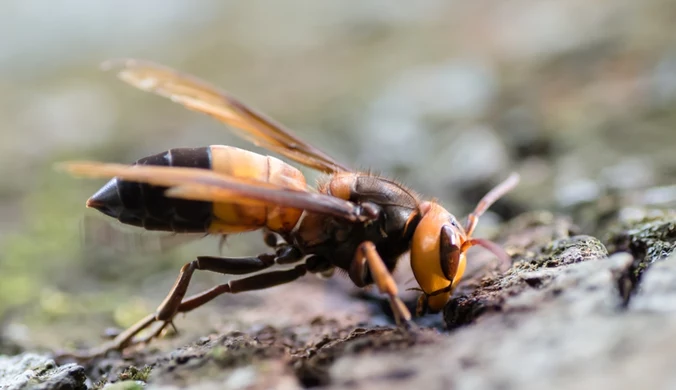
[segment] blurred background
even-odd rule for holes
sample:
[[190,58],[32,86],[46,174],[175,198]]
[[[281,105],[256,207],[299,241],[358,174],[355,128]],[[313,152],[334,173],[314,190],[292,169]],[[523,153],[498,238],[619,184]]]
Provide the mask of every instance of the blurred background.
[[[547,209],[575,214],[582,205],[595,205],[610,194],[621,194],[638,203],[669,204],[674,198],[676,123],[676,2],[667,0],[451,1],[432,0],[396,3],[382,0],[211,1],[191,2],[175,0],[60,1],[6,0],[0,6],[0,245],[0,353],[33,348],[62,348],[95,343],[105,326],[125,327],[155,308],[167,292],[182,264],[200,254],[218,254],[218,239],[206,239],[168,250],[144,250],[158,240],[133,238],[117,245],[82,245],[85,220],[106,221],[83,203],[104,181],[75,179],[53,170],[52,163],[68,159],[93,159],[126,163],[170,148],[226,144],[262,151],[238,139],[212,119],[126,85],[98,67],[108,58],[131,57],[148,59],[191,73],[227,90],[295,131],[339,160],[401,180],[426,196],[438,198],[456,215],[464,217],[487,190],[514,170],[522,174],[522,185],[482,219],[478,234],[490,234],[492,226],[522,210]],[[267,296],[265,292],[225,298],[179,322],[179,328],[237,326],[281,315],[245,310]],[[256,233],[230,241],[225,249],[230,256],[258,253],[265,249]],[[190,291],[221,283],[224,277],[199,274]],[[304,169],[311,182],[317,175]]]

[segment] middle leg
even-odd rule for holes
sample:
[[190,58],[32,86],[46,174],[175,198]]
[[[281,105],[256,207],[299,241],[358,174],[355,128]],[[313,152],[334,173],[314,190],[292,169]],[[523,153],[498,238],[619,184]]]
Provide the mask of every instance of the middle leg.
[[219,273],[229,275],[242,275],[249,274],[263,270],[270,267],[275,264],[288,264],[300,261],[303,257],[299,250],[289,245],[279,248],[278,254],[264,254],[253,257],[233,258],[202,256],[191,262],[184,265],[181,269],[178,277],[168,295],[159,306],[155,314],[155,319],[161,321],[170,321],[175,314],[185,295],[193,274],[197,270],[201,270]]

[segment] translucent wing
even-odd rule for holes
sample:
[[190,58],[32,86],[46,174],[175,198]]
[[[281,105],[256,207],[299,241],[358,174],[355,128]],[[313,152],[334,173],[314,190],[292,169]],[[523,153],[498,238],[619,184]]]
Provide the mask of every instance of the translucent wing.
[[82,221],[81,226],[81,236],[83,247],[87,250],[103,248],[109,249],[122,254],[139,253],[148,254],[165,253],[186,244],[206,237],[206,233],[184,233],[180,234],[164,232],[132,231],[125,230],[120,224],[107,219],[98,218],[90,216],[85,216]]
[[168,98],[189,109],[207,114],[232,127],[235,133],[258,146],[268,149],[309,167],[328,173],[349,170],[328,155],[293,135],[280,124],[247,106],[230,95],[191,75],[181,73],[173,69],[144,60],[130,59],[110,60],[103,64],[104,69],[117,68],[119,78],[133,86]]
[[348,201],[328,195],[300,190],[291,189],[256,180],[240,178],[204,169],[179,167],[129,165],[82,161],[62,163],[59,167],[75,175],[104,178],[117,177],[124,180],[146,183],[169,188],[165,195],[172,197],[194,200],[251,204],[257,202],[310,211],[330,215],[354,222],[372,219],[376,216],[367,215],[360,206]]

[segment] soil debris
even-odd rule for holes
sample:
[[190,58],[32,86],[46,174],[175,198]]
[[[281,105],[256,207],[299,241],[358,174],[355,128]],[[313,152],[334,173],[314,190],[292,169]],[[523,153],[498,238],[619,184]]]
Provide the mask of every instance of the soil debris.
[[129,383],[150,383],[158,385],[188,385],[195,376],[207,378],[226,380],[238,372],[244,377],[246,371],[237,371],[249,368],[260,374],[276,364],[283,363],[274,371],[294,378],[300,387],[316,387],[331,383],[329,371],[334,361],[343,356],[367,354],[408,349],[412,346],[433,343],[440,335],[435,329],[423,329],[415,327],[407,330],[394,327],[367,327],[341,326],[339,322],[323,318],[315,318],[307,324],[283,327],[264,326],[244,332],[235,331],[218,336],[204,337],[192,344],[166,353],[138,353],[127,359],[120,357],[108,357],[89,362],[86,367],[90,377],[97,381],[97,386],[107,389],[110,384]]
[[400,350],[406,350],[417,344],[426,344],[434,342],[437,333],[429,329],[415,329],[407,330],[396,328],[377,327],[372,329],[356,328],[345,337],[335,340],[325,339],[305,351],[301,356],[297,356],[294,360],[294,370],[301,384],[305,387],[313,387],[326,385],[331,382],[329,371],[332,364],[340,357]]

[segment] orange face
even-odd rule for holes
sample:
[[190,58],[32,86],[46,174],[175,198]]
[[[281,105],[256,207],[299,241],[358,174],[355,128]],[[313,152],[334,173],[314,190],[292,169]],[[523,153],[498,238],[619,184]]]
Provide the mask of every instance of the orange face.
[[411,249],[411,264],[414,275],[427,300],[428,308],[433,311],[440,311],[449,299],[453,289],[461,278],[465,270],[466,261],[465,254],[461,252],[455,264],[446,266],[442,262],[450,263],[453,259],[444,257],[444,253],[442,246],[442,228],[449,232],[450,244],[460,250],[467,238],[464,228],[458,224],[454,216],[438,204],[431,202],[425,202],[420,207],[422,218],[414,234]]

